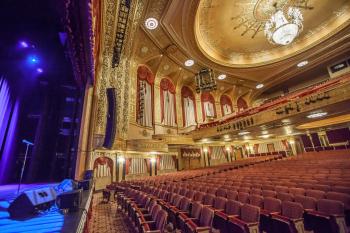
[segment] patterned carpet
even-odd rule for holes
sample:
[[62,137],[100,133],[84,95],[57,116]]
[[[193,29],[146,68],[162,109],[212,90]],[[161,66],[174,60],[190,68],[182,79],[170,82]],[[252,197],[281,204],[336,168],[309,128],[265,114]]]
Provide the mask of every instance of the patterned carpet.
[[117,213],[117,206],[115,202],[111,201],[108,203],[104,203],[102,200],[102,193],[97,193],[99,194],[94,194],[93,199],[92,217],[90,223],[89,228],[89,232],[96,233],[108,233],[112,232],[119,233],[134,233],[128,226],[123,216],[119,213]]

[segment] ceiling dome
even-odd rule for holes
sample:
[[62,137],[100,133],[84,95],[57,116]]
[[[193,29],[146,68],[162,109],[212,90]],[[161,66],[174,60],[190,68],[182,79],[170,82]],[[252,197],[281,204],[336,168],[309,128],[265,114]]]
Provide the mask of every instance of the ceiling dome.
[[[196,14],[195,25],[195,31],[196,41],[203,54],[212,61],[225,66],[236,67],[250,67],[268,64],[284,59],[299,53],[323,41],[334,34],[339,31],[350,23],[350,2],[346,0],[320,1],[312,0],[299,1],[281,0],[202,0],[199,4]],[[264,27],[266,22],[276,11],[276,7],[279,9],[285,9],[289,7],[297,7],[303,15],[304,19],[304,30],[295,41],[286,46],[282,46],[270,44],[264,34]]]

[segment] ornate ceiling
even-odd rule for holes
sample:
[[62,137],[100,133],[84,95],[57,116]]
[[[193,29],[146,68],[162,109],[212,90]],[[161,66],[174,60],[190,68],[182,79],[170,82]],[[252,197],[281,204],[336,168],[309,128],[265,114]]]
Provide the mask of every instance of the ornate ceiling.
[[[317,66],[324,65],[336,56],[344,56],[350,52],[350,1],[346,0],[274,0],[171,0],[144,1],[144,8],[141,23],[150,17],[159,20],[159,25],[155,30],[150,30],[142,23],[135,37],[136,41],[134,51],[136,62],[150,66],[157,76],[166,75],[173,79],[176,85],[194,85],[194,74],[204,67],[209,67],[213,69],[216,75],[227,74],[227,79],[218,82],[218,91],[235,93],[241,95],[249,93],[250,98],[254,99],[268,89]],[[304,30],[296,41],[286,46],[278,46],[269,44],[263,33],[263,25],[270,12],[274,10],[272,5],[277,1],[278,6],[283,7],[291,5],[299,7],[304,16]],[[310,63],[301,69],[295,66],[299,62],[307,59]],[[196,63],[191,67],[185,67],[184,62],[188,59],[193,59]],[[259,83],[264,83],[264,88],[256,91],[255,86]]]
[[[350,20],[349,7],[350,2],[347,0],[331,0],[333,1],[319,0],[204,0],[200,1],[196,15],[195,30],[196,39],[199,46],[204,55],[214,62],[227,66],[236,67],[242,66],[247,67],[262,65],[282,60],[301,52],[331,36],[349,24]],[[292,44],[285,46],[272,45],[268,42],[264,34],[264,27],[265,23],[277,9],[273,5],[277,3],[278,8],[286,8],[290,6],[296,7],[300,9],[304,19],[304,29],[300,36]]]

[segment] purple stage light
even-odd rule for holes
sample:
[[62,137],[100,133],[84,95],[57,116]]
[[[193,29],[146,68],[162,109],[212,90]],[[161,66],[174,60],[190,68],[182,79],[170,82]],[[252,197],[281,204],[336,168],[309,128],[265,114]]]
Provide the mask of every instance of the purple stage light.
[[38,68],[36,69],[38,73],[43,73],[43,69],[42,68]]
[[39,61],[38,57],[34,55],[30,55],[27,59],[29,64],[35,64],[39,63]]
[[28,48],[29,46],[27,42],[23,41],[21,41],[20,44],[21,47],[24,48]]

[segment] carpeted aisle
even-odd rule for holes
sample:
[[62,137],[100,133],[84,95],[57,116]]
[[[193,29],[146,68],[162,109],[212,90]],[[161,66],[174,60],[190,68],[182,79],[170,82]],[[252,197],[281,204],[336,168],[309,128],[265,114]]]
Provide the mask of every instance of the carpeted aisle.
[[102,193],[97,193],[99,194],[94,194],[93,199],[92,217],[90,223],[89,227],[90,231],[88,232],[97,233],[108,233],[112,232],[121,233],[133,233],[133,231],[129,229],[123,217],[120,213],[116,214],[117,212],[117,207],[116,202],[112,201],[108,203],[104,203],[102,200]]

